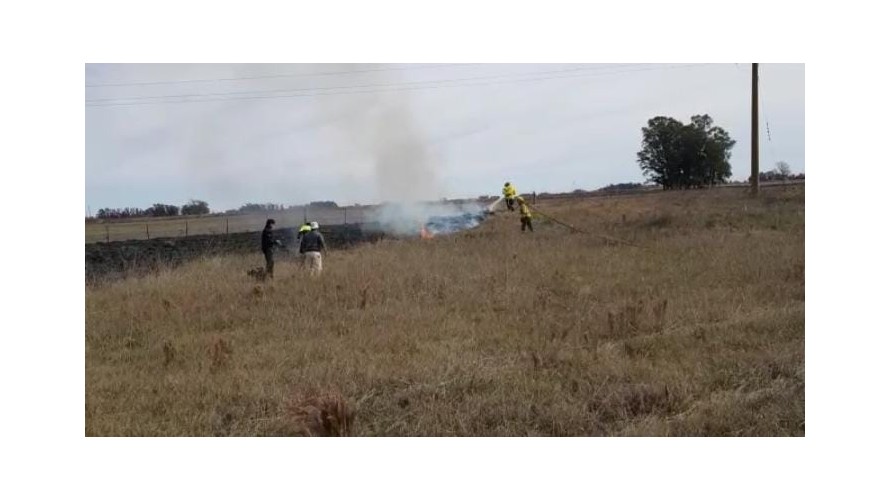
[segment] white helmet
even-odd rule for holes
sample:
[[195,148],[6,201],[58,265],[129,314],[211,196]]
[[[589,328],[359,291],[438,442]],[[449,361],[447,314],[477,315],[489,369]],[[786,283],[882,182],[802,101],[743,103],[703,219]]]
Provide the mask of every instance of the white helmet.
[[310,223],[310,227],[312,230],[316,230],[319,229],[319,224],[316,222],[314,221]]

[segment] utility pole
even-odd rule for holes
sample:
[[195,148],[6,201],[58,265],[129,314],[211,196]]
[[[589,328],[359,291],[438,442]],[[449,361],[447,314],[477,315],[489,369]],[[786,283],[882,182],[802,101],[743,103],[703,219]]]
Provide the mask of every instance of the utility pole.
[[758,63],[753,63],[752,70],[752,112],[751,133],[752,137],[751,152],[751,192],[753,196],[759,195],[759,143],[758,120]]

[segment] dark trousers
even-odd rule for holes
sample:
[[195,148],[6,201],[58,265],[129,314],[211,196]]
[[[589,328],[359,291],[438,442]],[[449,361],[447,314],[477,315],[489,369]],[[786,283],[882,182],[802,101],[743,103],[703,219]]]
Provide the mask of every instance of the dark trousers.
[[506,198],[505,200],[508,210],[513,211],[514,209],[514,202],[515,202],[514,198]]
[[529,230],[533,232],[532,222],[530,216],[524,216],[522,217],[521,218],[521,228],[523,232],[527,229],[526,228],[527,226]]
[[274,264],[273,253],[272,249],[268,249],[263,251],[265,257],[266,263],[266,273],[271,279],[273,276]]

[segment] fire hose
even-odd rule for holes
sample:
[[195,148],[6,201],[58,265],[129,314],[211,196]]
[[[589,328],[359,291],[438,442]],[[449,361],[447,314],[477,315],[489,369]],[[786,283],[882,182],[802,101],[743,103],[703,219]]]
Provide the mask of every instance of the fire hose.
[[628,241],[605,235],[593,233],[585,230],[583,230],[559,220],[552,216],[545,213],[536,207],[532,207],[533,211],[549,219],[554,222],[572,230],[572,231],[597,237],[602,239],[608,241],[645,249],[645,247],[639,245]]

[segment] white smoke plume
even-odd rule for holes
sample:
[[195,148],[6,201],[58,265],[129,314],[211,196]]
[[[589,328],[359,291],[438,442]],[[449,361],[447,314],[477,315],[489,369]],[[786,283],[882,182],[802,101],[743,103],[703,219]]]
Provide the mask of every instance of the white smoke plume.
[[[374,187],[376,200],[383,203],[373,217],[388,231],[401,234],[416,234],[422,224],[431,217],[452,213],[456,210],[453,206],[439,206],[428,203],[442,198],[446,194],[439,181],[439,164],[429,150],[424,132],[418,125],[413,115],[409,92],[402,91],[357,94],[344,99],[316,99],[318,110],[322,115],[344,117],[330,125],[330,134],[325,135],[330,156],[346,176],[369,176]],[[362,80],[362,85],[393,84],[404,83],[383,72],[369,72]],[[339,65],[332,70],[345,70],[354,69],[353,65]]]
[[379,222],[384,230],[390,233],[401,235],[418,235],[422,226],[432,235],[452,233],[472,228],[478,225],[487,214],[486,207],[482,204],[474,202],[450,203],[404,202],[402,203],[390,203],[384,204],[375,209],[372,214],[372,219]]

